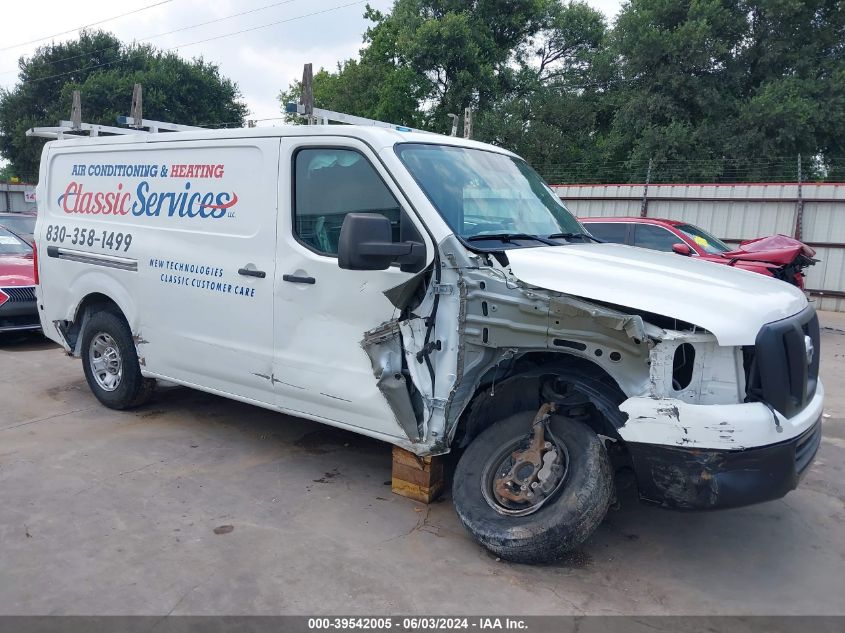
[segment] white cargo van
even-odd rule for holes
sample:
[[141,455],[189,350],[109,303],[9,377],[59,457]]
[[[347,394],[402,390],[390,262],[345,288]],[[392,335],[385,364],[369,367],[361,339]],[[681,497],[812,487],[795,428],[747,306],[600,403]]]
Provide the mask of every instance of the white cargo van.
[[512,561],[546,561],[581,543],[603,519],[614,494],[614,471],[630,470],[643,500],[682,510],[728,507],[779,498],[795,487],[819,446],[824,389],[819,378],[819,330],[816,314],[799,289],[749,272],[621,245],[596,243],[524,161],[503,149],[462,139],[357,126],[293,126],[286,128],[184,132],[53,141],[44,149],[38,191],[38,301],[43,331],[81,360],[90,389],[105,406],[120,409],[141,405],[161,379],[379,438],[422,456],[462,450],[452,483],[455,508],[464,524],[487,548]]

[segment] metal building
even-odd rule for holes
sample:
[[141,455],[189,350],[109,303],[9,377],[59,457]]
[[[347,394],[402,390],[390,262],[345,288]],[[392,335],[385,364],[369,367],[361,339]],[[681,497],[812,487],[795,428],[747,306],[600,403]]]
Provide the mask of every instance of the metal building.
[[35,184],[15,183],[8,183],[0,182],[0,212],[32,212],[36,210],[35,189]]

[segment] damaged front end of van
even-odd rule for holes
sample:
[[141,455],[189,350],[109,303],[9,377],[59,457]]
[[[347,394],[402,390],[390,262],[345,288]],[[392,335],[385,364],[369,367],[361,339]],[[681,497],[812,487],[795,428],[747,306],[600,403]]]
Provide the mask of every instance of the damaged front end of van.
[[[745,300],[748,279],[712,279],[705,287],[698,267],[678,271],[676,258],[616,245],[576,243],[486,253],[469,251],[454,235],[439,243],[436,266],[388,293],[401,316],[366,334],[361,344],[370,357],[379,387],[409,438],[403,447],[420,455],[437,455],[458,447],[463,453],[455,474],[454,497],[461,520],[487,547],[512,560],[543,560],[585,538],[613,500],[613,473],[632,473],[642,501],[689,511],[733,507],[778,498],[795,488],[819,447],[824,390],[818,375],[818,338],[818,321],[801,294],[763,279],[752,306]],[[567,508],[555,530],[537,528],[552,517],[556,499]],[[584,438],[587,429],[599,445]],[[787,374],[798,362],[801,370]]]

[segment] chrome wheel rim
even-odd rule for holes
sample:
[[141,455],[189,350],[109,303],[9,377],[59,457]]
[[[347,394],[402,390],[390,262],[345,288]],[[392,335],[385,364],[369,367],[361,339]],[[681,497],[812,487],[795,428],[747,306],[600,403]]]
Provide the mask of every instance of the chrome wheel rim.
[[122,376],[122,359],[118,345],[114,338],[106,332],[100,332],[94,336],[90,343],[89,356],[90,369],[98,386],[105,391],[111,392],[119,387]]

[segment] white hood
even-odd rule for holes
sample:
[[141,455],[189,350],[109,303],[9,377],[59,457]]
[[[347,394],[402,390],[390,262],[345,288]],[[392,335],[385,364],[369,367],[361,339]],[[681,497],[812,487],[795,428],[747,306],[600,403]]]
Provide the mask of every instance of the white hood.
[[654,313],[688,322],[703,328],[715,335],[720,345],[728,346],[753,344],[762,325],[794,315],[808,305],[805,296],[799,289],[785,282],[755,273],[679,255],[616,244],[603,243],[512,249],[506,251],[513,274],[522,281],[532,286]]

